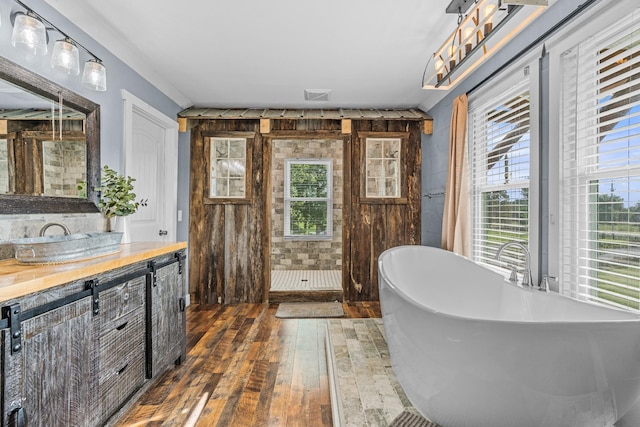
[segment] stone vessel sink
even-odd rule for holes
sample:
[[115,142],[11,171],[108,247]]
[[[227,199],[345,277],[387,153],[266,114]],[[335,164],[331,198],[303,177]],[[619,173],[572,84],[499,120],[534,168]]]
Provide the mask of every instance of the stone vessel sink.
[[15,257],[18,262],[26,264],[51,264],[77,261],[118,252],[123,233],[115,232],[97,232],[93,233],[81,233],[65,235],[57,235],[27,238],[17,239],[12,241],[15,251]]

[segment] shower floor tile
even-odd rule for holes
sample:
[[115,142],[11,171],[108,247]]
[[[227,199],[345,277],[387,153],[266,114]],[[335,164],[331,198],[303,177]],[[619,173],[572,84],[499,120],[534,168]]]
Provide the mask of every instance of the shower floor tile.
[[342,291],[341,278],[341,270],[271,270],[271,291],[312,291],[316,290],[320,291],[335,290]]

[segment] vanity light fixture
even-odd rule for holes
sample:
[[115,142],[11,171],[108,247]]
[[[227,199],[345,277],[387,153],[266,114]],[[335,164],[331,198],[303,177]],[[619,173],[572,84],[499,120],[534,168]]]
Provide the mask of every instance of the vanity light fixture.
[[88,54],[91,58],[85,62],[82,79],[82,85],[95,91],[106,91],[106,68],[100,59],[85,47],[40,15],[35,12],[19,0],[13,0],[26,11],[12,13],[13,30],[11,42],[14,47],[22,48],[35,55],[47,53],[47,30],[54,30],[61,34],[63,38],[55,42],[50,62],[52,68],[71,75],[79,75],[79,65],[80,61],[79,48]]
[[[457,27],[430,59],[423,76],[422,89],[437,89],[446,90],[453,87],[539,15],[547,4],[547,0],[452,0],[445,12],[458,14]],[[539,6],[521,20],[512,20],[515,14],[526,5]],[[429,64],[433,60],[434,70],[428,73]],[[495,34],[502,34],[498,38]]]

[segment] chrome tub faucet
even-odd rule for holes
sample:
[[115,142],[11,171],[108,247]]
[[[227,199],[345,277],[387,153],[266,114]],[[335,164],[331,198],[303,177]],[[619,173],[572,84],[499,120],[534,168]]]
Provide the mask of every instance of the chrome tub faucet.
[[[511,246],[515,246],[523,250],[525,257],[525,268],[523,274],[522,280],[520,285],[523,287],[533,287],[533,282],[531,273],[530,262],[530,252],[526,246],[519,242],[512,241],[502,244],[496,253],[495,258],[496,260],[500,260],[502,253],[507,247]],[[515,267],[512,267],[510,281],[517,283],[517,274],[515,274]]]

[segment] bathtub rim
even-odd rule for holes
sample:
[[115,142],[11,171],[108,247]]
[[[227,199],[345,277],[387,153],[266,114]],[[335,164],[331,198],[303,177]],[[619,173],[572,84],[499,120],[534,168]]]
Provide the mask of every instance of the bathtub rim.
[[[378,281],[384,280],[389,288],[396,293],[405,301],[413,305],[430,313],[446,317],[453,320],[472,321],[477,322],[479,321],[500,324],[529,325],[543,325],[547,326],[564,325],[605,324],[609,325],[633,323],[640,323],[640,312],[634,312],[620,308],[592,302],[581,301],[576,299],[550,290],[547,294],[553,294],[554,297],[565,298],[575,303],[602,308],[627,315],[636,317],[627,319],[587,320],[569,320],[565,321],[559,320],[547,321],[531,320],[533,321],[521,320],[491,319],[463,316],[458,315],[436,310],[422,303],[411,298],[401,289],[390,280],[388,275],[383,266],[383,259],[390,253],[407,249],[416,250],[416,248],[426,248],[427,250],[444,251],[450,255],[458,257],[464,260],[464,262],[470,262],[480,267],[493,272],[494,271],[464,256],[444,249],[422,245],[400,245],[388,249],[382,252],[378,258],[378,272],[379,276]],[[511,283],[505,278],[501,283],[502,286],[513,286],[524,292],[541,292],[536,289],[530,288],[522,288]],[[382,313],[384,319],[384,309]],[[382,297],[380,301],[382,306]]]

